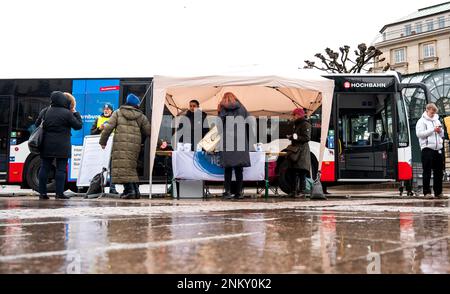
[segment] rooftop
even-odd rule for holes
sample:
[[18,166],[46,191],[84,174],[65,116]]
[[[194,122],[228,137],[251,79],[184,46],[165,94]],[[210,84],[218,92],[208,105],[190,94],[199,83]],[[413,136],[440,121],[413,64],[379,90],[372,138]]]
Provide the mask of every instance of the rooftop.
[[450,1],[426,7],[419,9],[416,11],[404,17],[403,17],[392,23],[387,24],[382,28],[380,32],[383,33],[384,30],[389,26],[399,24],[405,22],[430,16],[448,11],[450,11]]

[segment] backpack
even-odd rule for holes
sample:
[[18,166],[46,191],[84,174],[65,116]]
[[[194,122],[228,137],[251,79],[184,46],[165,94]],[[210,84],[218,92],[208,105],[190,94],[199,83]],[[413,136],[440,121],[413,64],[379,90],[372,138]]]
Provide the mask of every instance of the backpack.
[[107,170],[106,168],[103,168],[102,172],[99,173],[94,176],[90,182],[90,185],[86,194],[85,198],[91,199],[94,198],[99,198],[104,194],[105,182],[105,178],[104,173],[108,171]]

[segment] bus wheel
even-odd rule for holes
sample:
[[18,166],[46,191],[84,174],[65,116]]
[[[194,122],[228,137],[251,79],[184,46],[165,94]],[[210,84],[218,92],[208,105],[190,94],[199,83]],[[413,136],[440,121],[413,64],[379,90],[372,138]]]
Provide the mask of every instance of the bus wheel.
[[[284,193],[289,194],[291,191],[292,184],[293,180],[292,176],[288,171],[289,164],[288,159],[284,158],[283,159],[277,162],[278,182],[279,187]],[[313,172],[312,178],[308,172],[308,177],[310,177],[314,180],[316,179],[318,168],[318,162],[313,154],[311,154],[311,164],[312,174]]]
[[[28,185],[32,190],[37,191],[39,190],[39,181],[38,176],[39,174],[41,161],[39,156],[36,156],[29,162],[28,167],[26,171],[26,179],[25,179]],[[53,167],[50,171],[48,176],[49,178],[47,185],[47,191],[50,192],[54,192],[55,190],[55,168]]]

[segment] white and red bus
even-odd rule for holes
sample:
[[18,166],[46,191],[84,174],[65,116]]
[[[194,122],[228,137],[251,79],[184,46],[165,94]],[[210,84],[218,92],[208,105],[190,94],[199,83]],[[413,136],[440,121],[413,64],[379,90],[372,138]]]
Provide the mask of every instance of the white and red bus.
[[[321,181],[327,184],[408,181],[412,179],[411,140],[406,106],[401,90],[406,87],[419,87],[427,91],[423,84],[402,84],[398,75],[392,73],[373,75],[329,75],[325,77],[335,80],[335,91],[327,145],[322,166]],[[151,95],[152,77],[144,78],[90,79],[0,79],[0,183],[16,184],[36,190],[38,186],[39,156],[30,153],[27,146],[27,140],[34,127],[34,123],[41,109],[49,104],[49,96],[52,91],[58,90],[72,93],[77,98],[77,109],[83,118],[83,129],[72,133],[72,157],[69,161],[67,183],[74,188],[81,156],[83,137],[89,134],[92,123],[101,112],[104,104],[109,103],[117,107],[123,103],[127,95],[132,92],[141,97],[149,93],[141,107],[150,119],[151,115]],[[313,128],[313,139],[310,143],[313,175],[317,172],[321,123],[319,109],[310,117]],[[285,192],[289,192],[289,175],[285,172],[286,164],[280,156],[272,165],[279,186]],[[171,127],[172,116],[167,109],[164,116],[159,139],[170,142],[173,131]],[[149,173],[148,158],[148,141],[139,159],[139,174],[143,181],[147,182]],[[163,180],[169,171],[167,161],[162,158],[157,158],[154,171],[155,181]],[[287,120],[279,124],[280,138],[284,138],[291,130]],[[289,144],[288,140],[279,138],[281,149]],[[49,190],[54,189],[54,181],[51,176],[48,184]]]
[[[328,75],[324,77],[335,80],[335,88],[328,137],[321,170],[321,182],[328,186],[343,183],[374,183],[412,181],[412,148],[407,107],[401,91],[405,88],[420,88],[424,91],[426,100],[429,94],[424,84],[402,84],[399,76],[396,72],[387,74],[362,74],[348,75],[344,74]],[[320,129],[320,109],[310,117],[313,127],[313,137],[310,145],[312,160],[312,173],[316,174],[319,151]],[[277,161],[277,170],[280,188],[285,192],[289,192],[291,180],[288,173],[284,172],[287,165],[280,157]],[[285,140],[281,145],[288,145],[289,141]]]
[[[142,98],[151,86],[151,78],[119,78],[115,79],[0,79],[0,183],[5,184],[15,184],[38,190],[38,174],[40,166],[40,159],[38,155],[29,153],[27,141],[34,128],[34,123],[40,111],[50,103],[49,96],[52,91],[58,90],[72,93],[77,98],[77,108],[83,119],[83,130],[72,132],[72,156],[69,160],[67,179],[68,186],[74,189],[77,176],[81,155],[83,140],[84,136],[89,135],[91,127],[97,116],[101,114],[104,103],[110,103],[116,108],[124,102],[126,96],[130,93],[134,93]],[[148,141],[141,155],[138,166],[139,175],[144,179],[148,179],[148,165],[143,164],[148,161]],[[163,179],[166,172],[161,162],[156,162],[154,175],[157,179]],[[161,130],[161,138],[170,140],[171,134],[170,125],[164,124]],[[151,100],[147,98],[141,107],[145,113],[149,113]],[[49,191],[54,190],[54,181],[51,173],[48,185]],[[171,118],[169,114],[164,116],[164,121]]]

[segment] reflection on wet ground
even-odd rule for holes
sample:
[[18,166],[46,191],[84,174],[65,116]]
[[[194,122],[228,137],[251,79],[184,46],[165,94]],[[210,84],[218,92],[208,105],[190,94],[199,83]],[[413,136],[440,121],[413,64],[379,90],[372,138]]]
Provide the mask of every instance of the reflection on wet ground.
[[302,201],[239,201],[233,202],[215,201],[193,201],[149,200],[129,201],[105,199],[100,200],[40,201],[33,198],[0,198],[0,273],[257,273],[450,273],[450,213],[448,200],[427,201],[414,199],[406,200],[390,199],[344,200],[320,202]]

